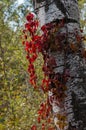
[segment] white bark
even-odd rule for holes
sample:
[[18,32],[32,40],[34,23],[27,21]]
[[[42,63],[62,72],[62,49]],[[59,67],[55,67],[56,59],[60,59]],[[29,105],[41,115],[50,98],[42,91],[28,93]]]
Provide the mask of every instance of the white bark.
[[[44,24],[49,23],[57,19],[61,19],[65,17],[65,16],[62,11],[58,8],[57,7],[55,1],[56,0],[49,0],[49,4],[48,9],[49,8],[46,12],[45,10],[46,6],[44,5],[48,4],[45,0],[42,2],[41,1],[41,0],[40,1],[40,3],[37,3],[36,0],[33,0],[34,3],[35,1],[35,11],[36,11],[41,24],[43,25]],[[71,18],[76,20],[79,21],[79,12],[77,2],[77,0],[70,0],[72,1],[68,0],[60,0],[66,9],[67,10],[66,14],[68,18]],[[58,4],[58,0],[57,0],[57,4]]]

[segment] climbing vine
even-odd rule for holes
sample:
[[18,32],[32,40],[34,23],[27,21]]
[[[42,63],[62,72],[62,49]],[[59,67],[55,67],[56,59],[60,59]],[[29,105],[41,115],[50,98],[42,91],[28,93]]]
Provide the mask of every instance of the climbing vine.
[[[53,130],[56,128],[51,125],[53,121],[52,112],[52,107],[50,103],[51,102],[55,99],[52,98],[56,97],[55,98],[58,102],[58,106],[65,108],[64,107],[63,105],[64,99],[67,96],[65,92],[67,90],[67,86],[66,85],[67,81],[70,76],[69,70],[66,67],[61,75],[58,71],[58,73],[55,73],[54,69],[57,68],[58,68],[58,64],[56,61],[55,57],[54,57],[49,54],[50,50],[52,52],[56,52],[56,51],[60,52],[64,51],[66,53],[71,53],[69,52],[75,53],[79,51],[80,51],[82,56],[86,57],[86,51],[82,49],[80,49],[82,41],[85,38],[76,32],[78,31],[75,28],[75,34],[74,34],[76,38],[77,39],[76,44],[72,43],[67,43],[67,39],[65,42],[65,44],[63,43],[64,39],[66,39],[66,35],[65,34],[61,35],[63,34],[56,35],[56,32],[58,32],[60,28],[64,26],[64,19],[63,19],[58,23],[55,22],[51,23],[45,25],[40,28],[39,21],[35,18],[34,14],[30,13],[26,16],[27,23],[26,21],[25,28],[23,31],[23,44],[27,53],[27,55],[26,57],[29,62],[28,66],[28,70],[30,78],[29,80],[31,84],[36,90],[38,89],[44,92],[45,93],[47,93],[47,101],[42,103],[41,103],[40,107],[38,111],[38,119],[37,117],[38,123],[43,122],[43,120],[46,120],[46,123],[42,123],[42,125],[41,129],[43,130],[47,129],[48,130]],[[37,85],[37,80],[38,82],[37,75],[35,69],[34,63],[36,60],[40,52],[41,54],[42,52],[44,63],[42,69],[44,73],[44,78],[43,78],[40,86]],[[66,113],[58,113],[57,115],[58,121],[56,122],[60,129],[63,130],[68,125],[66,115]],[[34,124],[31,128],[31,130],[37,130],[37,126],[35,125]],[[49,98],[48,93],[51,93],[51,95]],[[47,125],[46,124],[49,124],[49,126]]]

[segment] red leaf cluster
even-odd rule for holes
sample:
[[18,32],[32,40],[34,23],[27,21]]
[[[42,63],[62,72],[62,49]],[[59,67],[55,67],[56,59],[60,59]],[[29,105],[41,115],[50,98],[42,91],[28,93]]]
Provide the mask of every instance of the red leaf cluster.
[[50,121],[50,120],[49,116],[51,112],[51,107],[48,103],[47,105],[47,101],[46,103],[41,103],[40,108],[38,111],[38,123],[42,122],[40,121],[42,120],[46,120],[46,118],[49,123]]
[[[34,63],[38,56],[38,54],[41,50],[41,36],[37,35],[36,32],[38,28],[39,22],[38,24],[38,20],[35,19],[33,14],[31,13],[30,13],[26,16],[27,22],[25,25],[25,29],[23,30],[24,36],[23,40],[23,44],[25,47],[26,53],[27,51],[27,55],[26,57],[29,62],[28,71],[30,75],[30,83],[35,87],[33,88],[37,88],[37,84],[36,83],[37,77],[35,71]],[[30,37],[30,40],[28,40],[28,37]]]
[[26,17],[27,21],[32,21],[34,17],[35,16],[31,13],[29,13]]
[[31,130],[37,130],[37,126],[35,125],[34,124],[31,128]]

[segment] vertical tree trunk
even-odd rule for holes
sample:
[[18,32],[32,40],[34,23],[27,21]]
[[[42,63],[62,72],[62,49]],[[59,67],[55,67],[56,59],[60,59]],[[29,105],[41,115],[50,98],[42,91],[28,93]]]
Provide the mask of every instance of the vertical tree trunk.
[[[65,124],[67,121],[68,125],[64,127],[64,130],[85,130],[86,128],[86,91],[85,87],[86,83],[86,73],[85,68],[86,70],[85,62],[80,53],[80,52],[82,48],[80,44],[78,46],[77,43],[77,39],[76,35],[80,36],[80,32],[79,13],[77,0],[34,0],[34,2],[35,10],[37,14],[40,21],[41,26],[47,24],[47,23],[56,22],[61,20],[64,19],[64,26],[62,26],[56,34],[57,37],[61,37],[64,33],[64,40],[59,39],[63,47],[64,45],[67,49],[66,53],[64,50],[60,51],[62,52],[49,50],[49,56],[54,57],[55,57],[56,61],[58,67],[54,69],[55,75],[58,73],[61,75],[65,72],[66,73],[70,76],[69,77],[66,83],[67,88],[66,92],[65,92],[67,96],[65,97],[63,101],[59,102],[58,99],[55,98],[55,94],[54,97],[53,95],[52,88],[51,91],[49,93],[50,105],[51,103],[54,117],[54,121],[56,126],[56,130],[61,130],[58,125],[57,123],[58,121],[58,116],[57,118],[58,113],[65,115],[66,112],[67,118],[65,121]],[[71,52],[70,48],[67,48],[67,47],[72,47],[73,50]],[[52,96],[53,98],[53,101],[51,101],[51,100]],[[74,51],[76,50],[77,47],[78,49],[78,51]]]

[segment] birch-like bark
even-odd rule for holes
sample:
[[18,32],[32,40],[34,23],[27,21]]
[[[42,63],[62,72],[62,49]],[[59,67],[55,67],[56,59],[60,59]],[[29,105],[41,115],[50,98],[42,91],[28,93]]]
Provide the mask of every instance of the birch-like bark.
[[[55,57],[57,63],[59,67],[58,67],[54,69],[55,73],[59,73],[62,74],[66,68],[69,72],[70,73],[70,77],[67,82],[66,87],[67,85],[67,89],[66,93],[67,97],[64,100],[64,101],[59,104],[57,100],[53,96],[53,94],[50,90],[49,95],[49,100],[52,96],[53,97],[53,101],[50,100],[50,103],[52,106],[53,113],[54,117],[54,121],[56,126],[56,130],[60,130],[57,123],[58,120],[57,115],[58,113],[65,114],[66,112],[67,118],[66,122],[68,122],[68,125],[63,129],[66,130],[86,130],[86,88],[85,90],[86,84],[86,61],[84,60],[79,52],[79,51],[76,53],[64,53],[64,51],[60,52],[56,52],[52,51],[54,52],[49,52],[49,55]],[[79,16],[79,12],[77,0],[33,0],[35,11],[39,19],[40,23],[41,26],[51,22],[63,19],[63,18],[67,20],[67,21],[64,25],[64,27],[62,27],[57,35],[66,34],[65,37],[64,41],[66,40],[68,44],[72,43],[76,45],[77,40],[75,34],[76,36],[76,31],[80,36],[80,29]],[[80,47],[79,50],[81,49]]]

